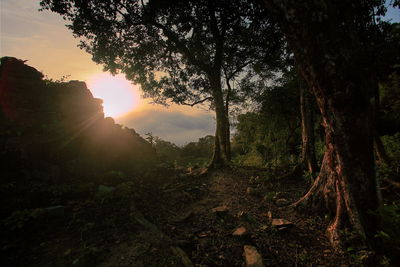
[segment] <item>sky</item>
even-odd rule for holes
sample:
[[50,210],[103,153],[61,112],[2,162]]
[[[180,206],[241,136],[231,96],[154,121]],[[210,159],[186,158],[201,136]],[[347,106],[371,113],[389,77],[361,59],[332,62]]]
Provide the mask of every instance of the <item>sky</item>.
[[[66,22],[57,14],[47,11],[39,12],[39,0],[0,0],[0,27],[1,31],[0,56],[12,56],[20,59],[27,60],[27,64],[37,69],[49,78],[58,79],[69,74],[68,80],[74,80],[89,81],[91,77],[102,72],[102,66],[98,65],[91,60],[91,55],[78,48],[79,40],[74,38],[71,33],[65,26]],[[192,141],[196,141],[201,137],[215,133],[215,123],[214,114],[203,107],[195,107],[172,105],[168,107],[150,104],[151,99],[141,99],[140,105],[131,112],[120,117],[113,117],[116,122],[133,129],[142,135],[150,132],[163,139],[179,145],[183,145]],[[140,92],[140,88],[134,86],[132,90]]]
[[[39,0],[0,0],[0,56],[11,56],[26,60],[28,65],[36,68],[49,78],[56,79],[69,75],[68,79],[73,80],[89,81],[95,75],[102,73],[102,66],[96,64],[91,60],[91,56],[77,47],[79,40],[74,38],[69,30],[65,27],[65,23],[59,15],[48,11],[39,12]],[[151,100],[139,99],[140,105],[131,112],[121,117],[114,118],[116,122],[134,129],[142,135],[149,132],[166,140],[181,145],[194,141],[209,134],[213,135],[215,131],[215,121],[213,113],[203,108],[172,105],[167,108],[162,106],[150,104]],[[386,17],[396,23],[400,21],[400,10],[389,9]],[[141,91],[136,87],[131,88],[135,91]]]

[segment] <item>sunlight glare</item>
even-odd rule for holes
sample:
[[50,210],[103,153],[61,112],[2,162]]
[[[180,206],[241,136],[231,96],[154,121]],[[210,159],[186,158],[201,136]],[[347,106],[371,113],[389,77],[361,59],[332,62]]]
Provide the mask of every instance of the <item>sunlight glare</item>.
[[138,106],[140,98],[139,93],[137,87],[127,80],[125,78],[123,75],[119,75],[113,76],[107,73],[102,73],[100,74],[96,74],[89,78],[87,82],[87,86],[94,96],[103,100],[103,107],[105,116],[114,117],[114,118],[119,117],[134,110]]

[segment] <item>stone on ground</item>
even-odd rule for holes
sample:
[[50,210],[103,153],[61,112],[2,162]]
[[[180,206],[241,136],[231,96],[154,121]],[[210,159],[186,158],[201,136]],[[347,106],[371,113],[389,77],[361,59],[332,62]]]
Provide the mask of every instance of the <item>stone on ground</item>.
[[273,220],[272,218],[272,226],[278,227],[278,228],[282,227],[286,227],[294,225],[293,224],[293,223],[285,219],[278,218],[274,218]]
[[261,255],[259,254],[257,250],[254,246],[246,245],[244,247],[244,254],[246,262],[246,267],[264,267]]
[[220,214],[227,213],[228,211],[228,207],[225,205],[217,207],[216,207],[212,209],[212,212],[215,213],[219,214],[222,213]]
[[234,236],[241,237],[247,234],[247,229],[244,227],[239,227],[231,234]]

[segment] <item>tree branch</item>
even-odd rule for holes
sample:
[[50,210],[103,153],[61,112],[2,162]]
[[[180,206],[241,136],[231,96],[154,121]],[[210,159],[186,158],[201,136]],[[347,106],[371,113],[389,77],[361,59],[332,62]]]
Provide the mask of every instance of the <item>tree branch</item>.
[[166,37],[174,43],[179,52],[180,52],[193,64],[201,68],[203,71],[208,72],[210,71],[209,67],[201,61],[197,60],[190,51],[187,47],[170,29],[163,25],[155,21],[150,21],[149,23],[158,28],[162,30]]
[[221,33],[218,27],[218,23],[217,19],[215,15],[215,9],[212,3],[212,1],[208,1],[208,8],[210,19],[210,25],[211,33],[212,33],[215,44],[215,53],[213,65],[213,71],[220,71],[222,64],[223,53],[224,43],[224,37]]
[[179,104],[190,106],[192,107],[198,104],[200,104],[213,99],[211,98],[213,97],[208,97],[206,98],[205,98],[201,100],[191,103],[182,102]]

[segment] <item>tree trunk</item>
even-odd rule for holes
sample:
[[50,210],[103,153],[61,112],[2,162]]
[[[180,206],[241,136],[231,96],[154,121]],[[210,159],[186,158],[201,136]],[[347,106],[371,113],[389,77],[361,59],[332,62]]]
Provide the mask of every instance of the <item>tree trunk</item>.
[[323,0],[318,1],[276,0],[264,0],[265,5],[274,16],[282,29],[294,54],[298,68],[315,95],[324,124],[326,149],[319,175],[314,182],[308,193],[293,206],[310,205],[316,209],[323,208],[329,212],[333,218],[327,229],[327,236],[335,249],[340,249],[342,244],[342,234],[345,229],[358,236],[357,244],[374,248],[374,237],[379,225],[379,219],[369,212],[379,207],[378,188],[374,170],[373,135],[369,113],[369,97],[373,84],[371,77],[368,50],[363,39],[367,35],[364,28],[356,23],[364,23],[365,14],[359,14],[365,10],[359,8],[365,2],[347,2]]
[[226,81],[228,89],[225,101],[225,113],[227,125],[227,141],[228,139],[227,152],[228,160],[231,160],[231,152],[230,133],[230,129],[229,112],[229,108],[230,98],[232,90],[229,79],[226,80],[228,81]]
[[317,163],[315,153],[315,148],[314,125],[314,118],[313,109],[311,103],[310,95],[307,89],[303,83],[300,87],[300,103],[301,115],[302,137],[302,156],[301,154],[302,161],[302,165],[308,172],[312,174],[317,172]]
[[228,119],[226,116],[226,109],[224,103],[221,83],[220,76],[217,75],[209,77],[213,95],[215,109],[216,115],[216,126],[215,143],[213,157],[209,168],[221,168],[229,165],[230,161],[230,156],[229,123]]

